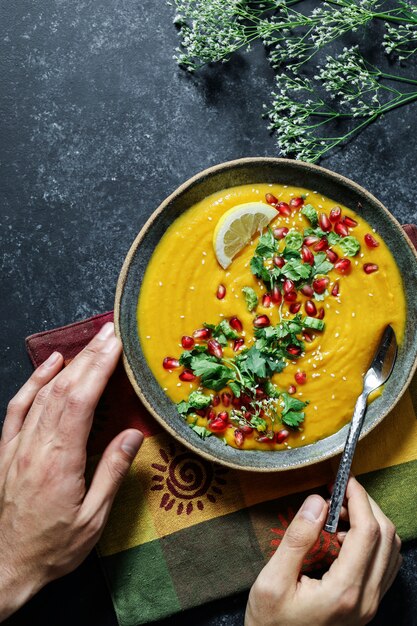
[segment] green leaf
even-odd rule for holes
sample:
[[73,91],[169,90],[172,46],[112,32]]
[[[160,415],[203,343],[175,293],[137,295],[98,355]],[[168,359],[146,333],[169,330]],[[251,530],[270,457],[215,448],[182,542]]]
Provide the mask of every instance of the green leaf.
[[268,368],[267,374],[268,376],[275,372],[281,372],[286,366],[286,361],[281,357],[280,351],[276,350],[274,354],[265,354],[263,355],[265,362]]
[[337,245],[342,238],[341,236],[336,233],[332,231],[333,232],[326,233],[327,239],[330,246]]
[[252,274],[260,278],[266,282],[270,282],[270,276],[268,270],[264,266],[262,257],[254,255],[250,262],[250,267]]
[[282,422],[286,425],[292,428],[298,428],[300,425],[304,420],[305,416],[304,412],[299,412],[289,411],[289,412],[282,416]]
[[212,435],[213,433],[209,430],[203,426],[199,426],[195,423],[191,423],[190,422],[189,427],[194,430],[198,436],[204,439]]
[[270,228],[268,228],[266,232],[261,235],[257,246],[255,252],[255,254],[260,256],[264,258],[268,258],[272,257],[275,253],[277,249],[277,243]]
[[269,380],[267,380],[264,384],[264,390],[267,395],[272,398],[278,398],[280,394],[273,383]]
[[285,237],[285,243],[286,247],[290,250],[300,250],[303,244],[303,235],[299,232],[295,230],[290,230]]
[[199,357],[194,357],[191,362],[191,368],[194,374],[201,377],[201,383],[204,387],[218,391],[227,385],[228,381],[232,378],[232,373],[230,369],[217,361],[204,356],[203,358]]
[[182,353],[179,359],[180,364],[187,368],[191,368],[191,362],[193,358],[202,354],[208,358],[215,360],[215,358],[208,355],[207,352],[207,347],[204,345],[197,345],[191,350],[187,350]]
[[230,381],[229,384],[229,386],[232,392],[236,397],[240,397],[241,393],[241,389],[239,384],[235,381]]
[[325,327],[325,322],[324,324],[323,320],[311,317],[305,317],[303,320],[303,324],[304,328],[317,330],[319,331],[323,331]]
[[209,406],[211,402],[211,397],[198,391],[194,391],[189,395],[188,402],[189,406],[195,409],[201,409],[205,408]]
[[245,367],[246,371],[261,378],[265,378],[267,374],[266,371],[266,365],[265,360],[260,351],[255,347],[253,347],[248,350],[246,354]]
[[181,415],[186,416],[190,408],[188,402],[184,401],[180,401],[176,406],[178,411]]
[[304,280],[310,277],[311,273],[311,266],[302,262],[300,258],[296,259],[290,259],[283,267],[281,271],[283,275],[292,280],[295,281],[302,279]]
[[318,214],[315,208],[310,204],[305,204],[301,210],[301,212],[310,222],[312,226],[313,227],[317,227],[318,223]]
[[262,432],[266,431],[267,427],[267,423],[265,420],[258,416],[253,416],[250,421],[251,426],[253,426],[258,432]]
[[347,236],[339,240],[338,244],[343,251],[346,256],[354,257],[359,251],[360,249],[360,243],[356,237],[352,236]]
[[229,340],[234,340],[239,338],[239,336],[237,332],[232,328],[227,320],[222,320],[216,327],[214,331],[214,335],[216,338],[218,334],[222,334]]
[[259,302],[258,297],[256,293],[253,288],[247,286],[241,289],[244,295],[248,311],[251,312],[255,310],[258,305]]
[[333,264],[328,260],[326,255],[323,251],[315,255],[313,273],[314,277],[319,274],[326,274],[333,269]]
[[311,235],[314,235],[320,238],[324,237],[325,236],[327,237],[330,233],[324,232],[321,228],[317,227],[319,228],[310,228],[304,229],[304,237]]
[[286,392],[282,392],[281,395],[284,404],[283,409],[283,413],[286,413],[290,411],[301,411],[308,403],[300,400],[294,397]]

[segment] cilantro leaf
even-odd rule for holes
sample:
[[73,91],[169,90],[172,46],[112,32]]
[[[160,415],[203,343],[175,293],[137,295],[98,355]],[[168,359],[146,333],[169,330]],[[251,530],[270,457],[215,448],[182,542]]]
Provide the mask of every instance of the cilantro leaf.
[[283,413],[287,413],[289,411],[301,411],[307,404],[307,402],[304,402],[294,397],[286,392],[282,392],[281,397],[283,401],[284,406],[283,407]]
[[316,318],[306,316],[303,320],[303,327],[308,329],[312,329],[320,331],[323,331],[325,327],[325,324],[323,320]]
[[213,433],[205,427],[204,426],[200,426],[195,423],[191,423],[190,422],[189,427],[194,430],[198,436],[204,439],[212,435]]
[[304,420],[305,416],[304,412],[299,412],[289,411],[289,412],[282,416],[282,422],[286,425],[292,428],[298,428],[298,427]]
[[352,257],[358,253],[360,249],[360,243],[356,237],[352,236],[345,236],[347,237],[341,238],[338,244],[342,249],[345,255]]
[[305,204],[301,210],[301,213],[309,220],[311,224],[314,228],[318,226],[318,214],[315,208],[310,204]]
[[204,387],[218,391],[225,387],[232,377],[232,371],[227,367],[219,363],[217,359],[211,359],[205,355],[198,357],[194,357],[191,361],[191,368],[194,374],[201,377],[201,383]]
[[322,274],[326,274],[333,269],[333,264],[327,260],[326,254],[324,252],[320,252],[315,255],[313,273],[315,275]]
[[251,258],[250,264],[251,273],[260,278],[265,282],[270,282],[270,276],[268,271],[264,266],[262,257],[256,255]]
[[211,397],[202,393],[198,391],[193,391],[189,396],[188,400],[188,404],[193,408],[197,410],[200,409],[206,408],[210,405],[211,401]]
[[258,432],[262,432],[266,431],[267,427],[267,422],[262,418],[258,416],[252,416],[250,423]]
[[258,307],[259,300],[257,295],[253,288],[247,286],[242,288],[242,291],[244,295],[248,311],[251,312],[256,309],[257,305]]
[[245,353],[244,366],[245,371],[252,375],[255,375],[261,378],[265,378],[267,374],[266,373],[266,367],[265,360],[262,355],[260,351],[254,346]]
[[333,232],[326,233],[327,239],[330,246],[337,245],[342,238],[341,236],[336,233],[332,231]]
[[299,232],[295,230],[290,230],[285,237],[285,243],[286,247],[290,250],[300,250],[303,244],[303,235]]
[[207,347],[204,345],[195,345],[192,350],[187,350],[182,353],[179,359],[180,364],[187,368],[191,368],[191,362],[194,357],[204,354],[208,358],[215,360],[215,358],[208,355],[207,352]]
[[295,281],[302,279],[304,280],[310,277],[311,273],[311,266],[302,262],[300,258],[295,258],[289,260],[283,267],[281,271],[283,275],[292,280]]
[[180,401],[176,406],[179,413],[184,416],[187,415],[188,412],[190,407],[189,406],[188,402],[184,401]]
[[240,397],[241,393],[241,389],[239,384],[235,381],[230,381],[229,384],[229,386],[232,392],[236,397]]
[[267,395],[272,398],[278,398],[280,394],[279,393],[274,384],[269,380],[267,380],[264,384],[264,390]]
[[272,257],[275,253],[277,249],[277,243],[270,228],[268,228],[266,232],[261,235],[257,246],[255,250],[255,254],[261,256],[259,257],[268,258]]
[[314,235],[320,238],[325,237],[323,236],[329,237],[327,236],[334,233],[328,233],[322,230],[322,229],[318,227],[316,228],[310,228],[304,229],[304,237],[312,235]]

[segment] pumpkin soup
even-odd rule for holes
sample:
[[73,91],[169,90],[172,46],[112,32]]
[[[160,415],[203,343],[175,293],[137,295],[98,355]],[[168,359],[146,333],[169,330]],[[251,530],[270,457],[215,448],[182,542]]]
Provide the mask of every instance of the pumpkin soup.
[[[362,389],[362,381],[385,325],[392,324],[400,344],[404,333],[406,305],[400,273],[386,244],[364,219],[350,208],[339,206],[317,192],[280,185],[255,184],[235,187],[215,193],[187,210],[169,228],[155,250],[144,277],[137,308],[139,337],[149,366],[166,393],[177,405],[180,419],[184,419],[199,437],[218,436],[231,446],[244,449],[279,450],[306,445],[335,433],[351,419],[355,402]],[[252,233],[257,223],[262,233],[256,232],[248,243],[243,232]],[[233,244],[227,247],[227,235],[235,228]],[[258,206],[258,222],[252,220]],[[235,241],[241,237],[241,251]]]

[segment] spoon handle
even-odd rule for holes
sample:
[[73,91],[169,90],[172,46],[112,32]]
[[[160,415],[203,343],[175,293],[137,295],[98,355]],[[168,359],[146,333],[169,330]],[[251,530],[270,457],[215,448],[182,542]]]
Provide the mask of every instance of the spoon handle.
[[340,462],[331,498],[328,516],[324,529],[332,534],[336,532],[341,509],[345,495],[346,489],[356,445],[362,428],[367,405],[367,398],[368,394],[362,393],[358,398],[356,403],[345,446]]

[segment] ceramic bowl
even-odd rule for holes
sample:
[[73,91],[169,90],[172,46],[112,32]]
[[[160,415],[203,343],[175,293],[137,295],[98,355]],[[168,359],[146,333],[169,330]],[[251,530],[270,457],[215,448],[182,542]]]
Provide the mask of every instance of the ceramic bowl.
[[[314,165],[292,160],[272,158],[245,158],[212,167],[198,174],[183,184],[156,209],[135,239],[127,255],[118,280],[115,303],[115,317],[116,331],[123,342],[125,370],[136,392],[148,410],[172,435],[186,446],[206,458],[238,469],[254,471],[276,471],[307,466],[338,454],[343,448],[349,426],[344,427],[331,436],[307,446],[281,451],[245,451],[226,446],[215,436],[202,441],[178,415],[175,405],[166,395],[152,373],[144,356],[138,335],[136,316],[138,298],[145,270],[156,246],[167,229],[186,209],[213,193],[232,186],[256,183],[278,183],[304,187],[315,190],[331,199],[354,209],[371,224],[375,225],[389,248],[393,251],[405,285],[415,285],[417,280],[417,254],[397,221],[379,201],[356,183],[335,173]],[[404,341],[399,350],[393,373],[385,387],[383,394],[369,406],[361,436],[365,436],[382,420],[398,401],[404,392],[416,367],[417,343],[417,301],[412,290],[407,290],[407,317]]]

